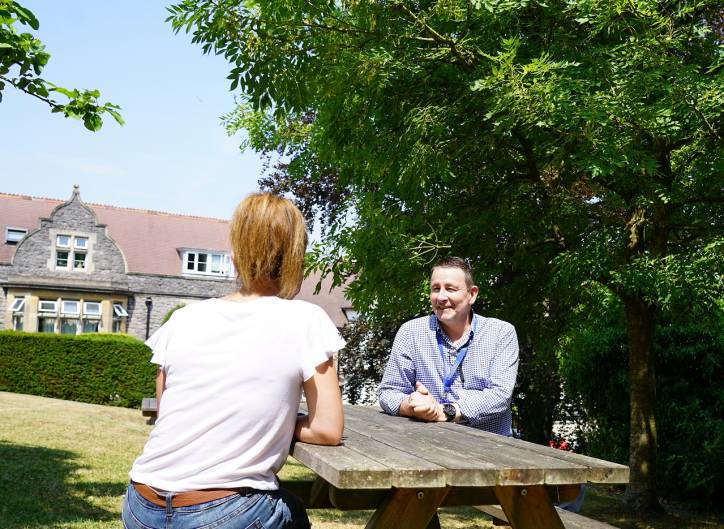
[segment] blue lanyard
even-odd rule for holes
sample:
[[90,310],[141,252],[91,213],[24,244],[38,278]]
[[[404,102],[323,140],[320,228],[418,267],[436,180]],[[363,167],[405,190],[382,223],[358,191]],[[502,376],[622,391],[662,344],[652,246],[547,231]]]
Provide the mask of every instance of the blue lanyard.
[[[458,369],[464,358],[475,333],[477,322],[473,314],[473,323],[471,331],[467,341],[458,351],[457,355],[452,367],[443,380],[445,399],[449,393],[450,393],[453,381],[457,373]],[[438,328],[436,334],[438,348],[443,362],[444,367],[447,363],[444,348],[442,333],[438,323]]]

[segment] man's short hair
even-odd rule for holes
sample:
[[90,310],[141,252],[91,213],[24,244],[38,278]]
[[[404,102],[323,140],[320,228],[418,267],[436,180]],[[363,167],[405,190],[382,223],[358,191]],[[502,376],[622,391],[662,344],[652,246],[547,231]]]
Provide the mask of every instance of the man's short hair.
[[432,270],[436,268],[458,268],[464,272],[466,285],[469,290],[475,283],[474,281],[473,270],[468,260],[455,256],[449,256],[438,261],[433,265]]

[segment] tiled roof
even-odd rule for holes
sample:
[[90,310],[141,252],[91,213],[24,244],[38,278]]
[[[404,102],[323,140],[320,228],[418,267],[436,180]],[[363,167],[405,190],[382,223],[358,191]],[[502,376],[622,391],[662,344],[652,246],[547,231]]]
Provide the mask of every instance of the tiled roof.
[[[99,223],[106,224],[108,234],[118,245],[126,259],[128,272],[181,276],[181,259],[178,249],[183,248],[206,250],[229,251],[228,233],[229,227],[227,220],[118,207],[98,204],[86,203],[95,213]],[[0,227],[3,239],[0,244],[0,263],[10,263],[16,246],[6,244],[4,239],[6,227],[25,228],[30,232],[39,227],[40,217],[49,217],[55,207],[65,202],[64,200],[0,193]],[[315,297],[313,291],[318,279],[311,277],[304,282],[297,298],[311,301],[323,307],[339,327],[347,322],[341,308],[350,306],[339,288],[328,294],[328,282]]]
[[[107,225],[108,234],[118,245],[125,256],[129,272],[168,275],[181,275],[181,262],[178,249],[183,248],[228,251],[228,222],[220,219],[186,216],[159,212],[86,203],[95,213],[99,223]],[[0,221],[3,226],[3,237],[5,227],[26,228],[29,232],[39,227],[39,217],[49,217],[55,207],[65,202],[61,200],[8,194],[0,194]],[[3,244],[0,253],[0,262],[10,262],[15,246]]]

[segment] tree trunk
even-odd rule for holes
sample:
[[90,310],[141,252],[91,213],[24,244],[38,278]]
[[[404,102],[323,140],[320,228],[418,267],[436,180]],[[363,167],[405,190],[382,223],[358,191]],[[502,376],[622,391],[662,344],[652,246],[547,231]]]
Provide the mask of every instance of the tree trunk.
[[629,367],[630,423],[630,452],[629,456],[630,480],[623,503],[634,512],[660,510],[656,489],[657,434],[655,413],[656,393],[655,360],[653,339],[655,328],[655,308],[638,295],[624,298],[627,324]]

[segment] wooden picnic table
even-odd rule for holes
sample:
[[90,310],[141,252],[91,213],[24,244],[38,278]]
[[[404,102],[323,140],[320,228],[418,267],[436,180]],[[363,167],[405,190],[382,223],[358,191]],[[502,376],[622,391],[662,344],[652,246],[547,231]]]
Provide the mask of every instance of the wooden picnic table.
[[[345,426],[342,445],[324,447],[295,441],[289,454],[317,474],[316,481],[282,481],[281,486],[301,496],[307,508],[335,508],[341,510],[375,509],[365,529],[432,529],[439,526],[435,514],[440,506],[499,506],[513,529],[565,529],[554,503],[573,499],[583,483],[619,484],[628,482],[629,470],[627,466],[499,435],[452,423],[428,423],[384,414],[379,408],[346,405],[345,410]],[[566,522],[568,527],[611,527],[580,516],[576,523]],[[156,412],[156,399],[145,398],[142,405],[143,414],[154,419]],[[496,507],[480,509],[495,515]]]
[[292,446],[291,455],[317,474],[317,480],[306,487],[298,482],[286,482],[282,484],[304,498],[308,508],[376,509],[367,524],[366,529],[424,529],[430,523],[437,524],[435,515],[439,506],[500,505],[512,527],[516,529],[563,529],[563,524],[553,504],[584,483],[627,483],[629,474],[628,467],[610,462],[494,434],[452,423],[425,423],[402,417],[390,417],[375,407],[345,406],[345,427],[342,446],[320,446],[297,442]]

